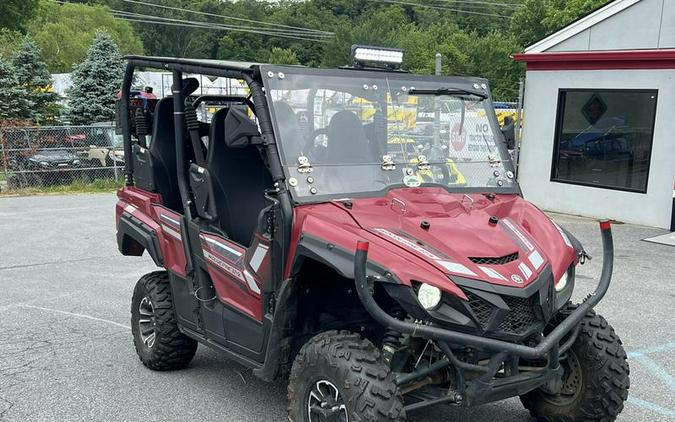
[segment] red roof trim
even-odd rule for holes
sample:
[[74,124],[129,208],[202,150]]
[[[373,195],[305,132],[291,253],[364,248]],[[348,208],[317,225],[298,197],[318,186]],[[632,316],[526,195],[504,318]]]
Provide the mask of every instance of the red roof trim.
[[529,53],[514,54],[514,60],[527,63],[527,70],[600,70],[623,69],[675,69],[675,50],[671,49],[665,50],[641,50],[607,51],[561,52]]

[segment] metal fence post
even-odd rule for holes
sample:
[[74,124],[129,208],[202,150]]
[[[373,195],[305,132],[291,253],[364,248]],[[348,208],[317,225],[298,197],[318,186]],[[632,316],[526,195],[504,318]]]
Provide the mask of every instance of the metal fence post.
[[516,178],[518,177],[520,160],[520,147],[522,139],[522,126],[523,110],[524,100],[525,80],[521,77],[519,81],[519,94],[517,106],[517,114],[515,134],[515,145],[514,158],[515,174]]
[[6,155],[5,151],[4,138],[4,132],[3,128],[0,128],[0,155],[2,158],[2,163],[4,175],[5,182],[8,182],[9,176],[8,168],[7,164],[8,158]]

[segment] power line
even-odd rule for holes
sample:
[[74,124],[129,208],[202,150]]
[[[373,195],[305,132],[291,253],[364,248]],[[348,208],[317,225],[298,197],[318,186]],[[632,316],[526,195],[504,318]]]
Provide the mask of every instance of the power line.
[[121,0],[127,3],[137,4],[170,10],[196,14],[206,16],[222,18],[238,21],[259,24],[281,28],[292,29],[308,33],[318,33],[327,34],[332,36],[336,34],[331,32],[302,27],[293,26],[273,23],[244,18],[212,13],[192,10],[183,8],[168,6],[136,0]]
[[202,28],[211,29],[226,30],[259,33],[272,36],[292,36],[295,38],[301,37],[303,39],[314,40],[332,38],[330,35],[318,34],[307,34],[300,32],[290,30],[271,28],[261,28],[249,26],[233,25],[224,25],[211,22],[195,21],[158,16],[110,9],[114,16],[121,18],[126,18],[143,19],[146,21],[158,22],[156,21],[179,23]]
[[459,13],[460,14],[468,14],[501,18],[504,19],[509,19],[510,17],[508,16],[492,13],[476,12],[478,11],[468,10],[456,9],[448,7],[436,5],[437,6],[432,5],[392,0],[378,0],[384,3],[396,4],[427,8]]
[[499,2],[483,1],[461,0],[437,0],[435,1],[446,3],[450,3],[451,6],[457,5],[457,7],[475,6],[479,7],[486,6],[496,6],[517,8],[522,6],[522,3],[516,3],[518,4],[510,3]]
[[[191,24],[172,22],[159,21],[150,19],[146,19],[127,17],[115,17],[118,19],[131,22],[155,24],[161,25],[205,29],[221,31],[227,30],[222,28],[206,25],[201,25],[197,23]],[[306,41],[310,41],[324,43],[328,40],[320,39],[315,39],[289,35],[273,34],[258,31],[242,30],[237,30],[237,31],[257,34],[295,39]]]

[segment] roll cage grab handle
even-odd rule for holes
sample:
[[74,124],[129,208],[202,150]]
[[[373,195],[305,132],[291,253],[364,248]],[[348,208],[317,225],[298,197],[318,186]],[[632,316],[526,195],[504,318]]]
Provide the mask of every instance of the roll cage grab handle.
[[367,312],[379,323],[386,327],[390,327],[402,333],[413,334],[420,337],[437,340],[448,343],[460,344],[483,348],[497,352],[503,352],[529,359],[536,359],[546,357],[549,353],[558,349],[560,340],[579,324],[585,316],[605,295],[610,285],[613,268],[614,252],[611,224],[609,221],[601,221],[600,226],[603,248],[603,264],[598,286],[585,300],[536,346],[532,347],[474,335],[414,322],[402,321],[393,317],[384,311],[375,301],[370,290],[366,274],[366,267],[369,241],[357,241],[354,269],[355,282],[358,295]]

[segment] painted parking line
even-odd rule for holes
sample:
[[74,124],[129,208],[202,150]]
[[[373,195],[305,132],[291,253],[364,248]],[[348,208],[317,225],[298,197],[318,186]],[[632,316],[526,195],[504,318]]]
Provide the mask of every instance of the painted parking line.
[[675,410],[670,409],[638,398],[630,395],[627,402],[636,405],[645,409],[653,411],[667,417],[675,418]]
[[667,351],[675,349],[675,341],[659,345],[655,345],[627,353],[629,358],[633,358],[645,355]]
[[[662,344],[651,346],[632,351],[627,354],[629,358],[635,361],[642,367],[670,388],[671,390],[675,390],[675,378],[669,373],[668,369],[653,360],[649,355],[672,350],[675,350],[675,342],[670,342]],[[628,402],[632,404],[670,418],[675,418],[675,410],[629,395]]]
[[675,390],[675,378],[669,374],[668,370],[664,367],[646,355],[642,355],[633,359],[638,362],[653,375],[666,385],[672,390]]

